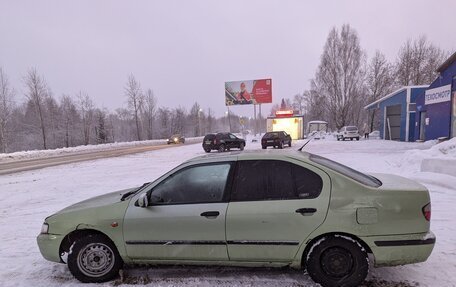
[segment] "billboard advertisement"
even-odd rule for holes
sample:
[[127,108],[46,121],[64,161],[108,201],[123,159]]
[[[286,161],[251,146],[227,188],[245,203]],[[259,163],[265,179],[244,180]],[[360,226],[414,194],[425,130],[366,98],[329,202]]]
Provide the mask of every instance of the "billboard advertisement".
[[256,79],[258,80],[235,81],[229,82],[225,82],[225,102],[226,106],[237,105],[253,104],[270,103],[272,102],[272,79]]

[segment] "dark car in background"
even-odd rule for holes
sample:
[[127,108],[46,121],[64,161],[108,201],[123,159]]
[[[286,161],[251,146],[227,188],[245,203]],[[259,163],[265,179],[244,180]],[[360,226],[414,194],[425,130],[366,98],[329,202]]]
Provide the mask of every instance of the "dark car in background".
[[205,152],[211,152],[211,150],[216,150],[220,152],[228,151],[232,148],[237,148],[243,151],[246,144],[244,139],[238,137],[231,133],[219,133],[215,134],[208,134],[204,137],[203,141],[202,146]]
[[274,132],[268,132],[262,137],[261,144],[263,149],[265,149],[269,146],[277,147],[281,149],[286,145],[290,146],[291,148],[292,142],[291,136],[284,131],[276,131]]
[[181,143],[185,143],[185,137],[183,137],[183,136],[179,134],[175,134],[168,138],[167,143],[168,144],[174,143],[175,144]]

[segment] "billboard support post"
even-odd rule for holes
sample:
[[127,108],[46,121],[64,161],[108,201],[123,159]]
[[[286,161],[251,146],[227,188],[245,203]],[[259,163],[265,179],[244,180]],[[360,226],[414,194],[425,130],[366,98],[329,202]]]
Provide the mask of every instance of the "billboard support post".
[[261,123],[262,118],[261,107],[261,102],[259,105],[259,118],[260,122],[259,127],[259,132],[261,135],[262,129],[262,121]]
[[256,109],[256,104],[254,104],[254,134],[256,137],[257,133],[257,124]]
[[229,106],[227,106],[227,114],[229,125],[229,132],[233,131],[232,130],[231,125],[230,113]]

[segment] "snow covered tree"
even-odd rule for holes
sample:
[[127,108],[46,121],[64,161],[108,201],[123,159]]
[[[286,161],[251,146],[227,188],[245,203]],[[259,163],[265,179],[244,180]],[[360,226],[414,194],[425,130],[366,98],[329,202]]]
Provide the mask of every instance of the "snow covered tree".
[[14,106],[15,105],[14,98],[14,91],[10,85],[9,80],[6,74],[0,66],[0,152],[3,153],[7,152],[8,148],[9,140],[9,128]]
[[127,84],[125,88],[125,94],[127,98],[129,108],[132,112],[134,118],[136,129],[137,140],[140,141],[141,139],[141,132],[139,114],[142,108],[144,101],[144,96],[141,89],[140,84],[135,78],[132,73],[128,78]]
[[146,131],[147,139],[153,139],[153,122],[155,117],[157,106],[157,101],[151,89],[148,89],[145,94],[144,97],[144,103],[142,111],[143,111],[143,116],[146,127]]
[[[325,98],[329,115],[334,126],[338,129],[348,124],[358,124],[352,122],[353,108],[359,109],[359,102],[362,101],[364,66],[365,53],[361,49],[358,36],[355,30],[351,28],[348,24],[344,24],[340,31],[334,27],[330,32],[328,36],[316,75],[315,82],[317,89],[316,91]],[[355,112],[363,112],[361,110]]]

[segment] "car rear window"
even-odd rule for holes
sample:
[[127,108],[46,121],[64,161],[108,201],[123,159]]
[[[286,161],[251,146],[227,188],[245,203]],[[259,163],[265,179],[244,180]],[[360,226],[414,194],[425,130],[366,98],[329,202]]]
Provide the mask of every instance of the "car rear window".
[[264,136],[264,138],[277,138],[279,137],[279,133],[275,132],[276,133],[266,133]]
[[211,140],[215,138],[215,135],[213,134],[208,134],[210,135],[206,135],[204,138],[204,140]]
[[348,131],[357,131],[358,130],[357,127],[351,126],[350,126],[345,129]]
[[313,154],[309,155],[310,160],[328,168],[335,171],[356,181],[362,184],[372,187],[378,187],[382,185],[382,182],[376,178],[372,176],[365,174],[346,166],[339,163],[323,157]]

